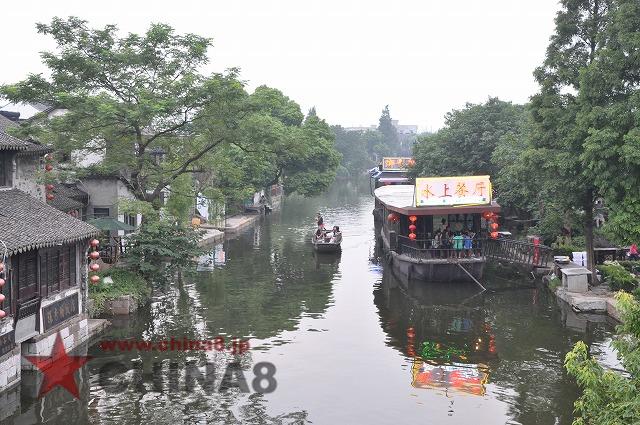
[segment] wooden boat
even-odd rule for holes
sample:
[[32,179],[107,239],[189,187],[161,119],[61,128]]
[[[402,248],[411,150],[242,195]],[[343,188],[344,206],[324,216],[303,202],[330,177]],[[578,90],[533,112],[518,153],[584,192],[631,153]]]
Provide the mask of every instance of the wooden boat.
[[341,251],[341,239],[337,242],[327,242],[322,238],[316,238],[315,233],[312,237],[312,243],[316,251],[322,253],[336,253]]

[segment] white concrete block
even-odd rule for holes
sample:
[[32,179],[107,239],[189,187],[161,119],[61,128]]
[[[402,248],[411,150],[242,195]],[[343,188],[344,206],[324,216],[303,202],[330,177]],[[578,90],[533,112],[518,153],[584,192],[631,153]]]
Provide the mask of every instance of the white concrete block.
[[60,334],[63,339],[69,336],[69,327],[65,327],[67,328],[63,328],[60,332]]
[[8,374],[6,370],[0,372],[0,388],[4,387],[7,385],[8,381]]

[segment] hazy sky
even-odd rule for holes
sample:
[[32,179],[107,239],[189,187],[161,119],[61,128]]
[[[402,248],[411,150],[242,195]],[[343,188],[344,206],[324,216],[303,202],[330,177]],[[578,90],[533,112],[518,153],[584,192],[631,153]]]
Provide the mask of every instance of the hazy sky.
[[30,72],[44,71],[37,52],[53,48],[51,41],[35,32],[35,22],[47,22],[54,16],[78,16],[97,26],[114,23],[124,32],[143,32],[151,22],[169,23],[180,32],[192,32],[213,38],[214,46],[210,53],[212,71],[238,66],[250,89],[262,84],[278,88],[302,105],[304,111],[315,105],[319,115],[331,123],[349,126],[376,124],[383,106],[389,103],[392,117],[406,124],[417,124],[423,130],[440,128],[446,111],[461,107],[467,102],[482,102],[489,96],[523,103],[538,90],[531,73],[541,62],[554,26],[553,20],[558,8],[557,0],[418,0],[414,1],[324,0],[313,2],[297,0],[155,1],[138,0],[101,2],[83,0],[33,1],[24,0],[3,3],[0,30],[3,42],[0,63],[0,83],[16,82]]

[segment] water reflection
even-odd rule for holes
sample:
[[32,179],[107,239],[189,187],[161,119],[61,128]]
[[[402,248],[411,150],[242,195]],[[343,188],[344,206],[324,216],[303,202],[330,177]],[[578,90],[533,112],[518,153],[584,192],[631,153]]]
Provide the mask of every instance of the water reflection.
[[[562,359],[576,341],[584,338],[602,359],[610,359],[611,325],[602,317],[577,315],[527,279],[505,280],[487,273],[488,291],[479,295],[477,285],[434,285],[400,280],[387,271],[382,263],[368,262],[374,253],[373,202],[365,182],[364,190],[344,183],[320,199],[287,198],[283,211],[269,216],[257,228],[212,248],[197,273],[171,285],[156,288],[151,304],[130,317],[112,318],[113,325],[103,339],[126,339],[165,340],[174,337],[205,341],[217,337],[249,339],[253,350],[240,356],[224,351],[103,351],[97,344],[88,349],[95,358],[84,367],[79,378],[81,401],[58,389],[40,400],[26,396],[38,386],[26,380],[14,392],[0,395],[0,423],[5,424],[181,424],[396,423],[570,425],[577,388],[564,372]],[[210,378],[217,389],[229,365],[237,364],[251,383],[254,363],[261,361],[273,362],[277,367],[278,388],[273,394],[244,393],[235,387],[223,392],[209,391],[205,364],[214,365]],[[322,211],[326,223],[339,225],[344,232],[341,256],[316,254],[308,242],[316,211]],[[113,362],[126,365],[128,371],[113,369],[105,381],[100,375]],[[188,386],[186,372],[197,366],[203,375]]]

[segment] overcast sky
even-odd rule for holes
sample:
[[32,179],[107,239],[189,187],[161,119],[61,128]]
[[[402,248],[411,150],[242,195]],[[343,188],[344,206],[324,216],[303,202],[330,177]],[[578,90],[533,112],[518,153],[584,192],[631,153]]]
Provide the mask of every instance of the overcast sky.
[[538,90],[531,73],[541,62],[554,26],[553,20],[558,8],[557,0],[417,0],[413,1],[341,0],[303,1],[299,0],[151,1],[136,0],[101,2],[82,0],[32,1],[24,0],[3,3],[0,33],[3,41],[0,65],[0,82],[7,83],[22,79],[28,72],[43,72],[38,53],[53,47],[51,41],[35,32],[35,22],[49,22],[52,17],[78,16],[97,26],[116,23],[123,32],[143,32],[151,22],[169,23],[180,32],[191,32],[213,38],[214,46],[210,53],[212,70],[219,71],[229,67],[239,67],[250,89],[262,84],[278,88],[302,105],[304,111],[315,105],[319,115],[332,124],[351,126],[376,124],[382,108],[388,103],[393,118],[405,124],[418,124],[423,131],[442,127],[444,113],[468,102],[481,102],[492,96],[515,102],[524,102]]

